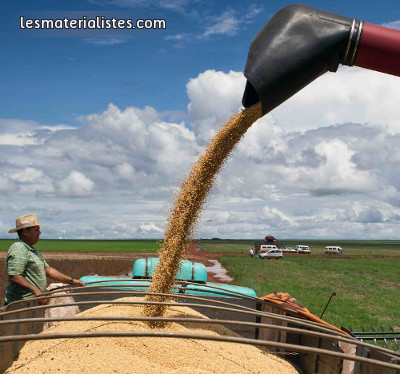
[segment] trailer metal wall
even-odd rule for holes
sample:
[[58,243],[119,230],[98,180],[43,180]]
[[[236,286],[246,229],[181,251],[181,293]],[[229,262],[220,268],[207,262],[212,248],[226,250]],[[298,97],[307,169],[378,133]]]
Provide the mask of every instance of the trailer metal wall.
[[[241,336],[246,338],[263,340],[291,344],[298,346],[324,349],[335,352],[350,353],[352,348],[355,354],[384,362],[389,362],[395,364],[400,364],[399,362],[393,361],[393,356],[383,353],[372,346],[367,348],[358,346],[355,350],[358,341],[354,339],[355,344],[349,344],[347,348],[336,340],[276,329],[262,327],[240,326],[232,325],[228,327]],[[366,364],[329,356],[303,352],[286,351],[280,348],[274,349],[269,349],[287,358],[295,364],[306,374],[400,374],[400,370],[387,369]],[[278,320],[267,316],[253,315],[242,315],[227,311],[208,309],[205,302],[204,307],[193,308],[211,319],[232,320],[260,323],[267,323],[284,327],[290,327],[299,328],[295,320]],[[286,315],[281,308],[258,299],[211,297],[209,299],[227,302],[249,308],[255,311],[268,312],[280,315]],[[7,342],[0,344],[0,373],[4,372],[13,362],[25,342]],[[0,336],[7,336],[39,333],[43,327],[43,323],[33,323],[29,323],[6,325],[0,325]],[[44,309],[25,311],[10,315],[0,314],[0,320],[44,317]],[[118,293],[110,293],[97,298],[92,296],[79,295],[79,291],[73,295],[76,301],[95,301],[101,299],[110,301],[119,298]],[[16,310],[21,306],[17,303],[0,309],[0,312]],[[27,307],[38,306],[37,301],[30,301]],[[92,304],[80,309],[82,310],[95,306]],[[185,303],[185,299],[178,301]]]
[[[11,365],[18,355],[19,352],[26,343],[22,341],[12,342],[0,343],[0,373],[3,373]],[[28,323],[24,324],[16,324],[0,325],[0,336],[5,336],[29,334],[35,334],[41,332],[43,328],[43,324],[35,323]],[[44,310],[31,310],[33,311],[20,312],[15,314],[2,316],[0,313],[0,320],[44,317]],[[14,304],[12,303],[6,307],[0,308],[0,312],[17,310],[21,308],[20,303]],[[38,301],[31,301],[23,306],[28,307],[38,306]]]
[[[324,349],[337,352],[348,353],[389,363],[399,364],[399,362],[393,361],[391,356],[381,352],[373,348],[356,347],[357,339],[354,344],[344,344],[334,340],[323,338],[276,330],[268,329],[260,329],[259,339],[266,340],[271,340],[279,342]],[[400,374],[400,371],[390,369],[380,368],[369,365],[327,356],[322,356],[311,353],[303,353],[297,355],[294,361],[307,374]],[[296,327],[295,325],[282,321],[278,321],[270,318],[262,317],[261,323],[276,324],[287,327]],[[278,314],[285,314],[281,309],[273,305],[266,304],[262,304],[262,311]],[[284,350],[276,350],[276,352],[285,353]],[[286,352],[288,354],[287,358],[290,359],[291,352]]]

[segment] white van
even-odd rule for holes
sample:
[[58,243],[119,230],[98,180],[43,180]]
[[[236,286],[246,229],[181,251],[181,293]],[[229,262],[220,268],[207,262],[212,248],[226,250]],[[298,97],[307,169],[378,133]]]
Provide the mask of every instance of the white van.
[[297,245],[295,248],[297,252],[297,253],[302,254],[307,254],[311,253],[311,252],[308,246],[304,245]]
[[260,248],[260,253],[262,252],[266,252],[270,250],[276,250],[277,248],[277,246],[275,245],[261,245]]
[[330,254],[343,254],[343,249],[341,247],[337,246],[327,246],[326,248],[325,246],[324,252]]

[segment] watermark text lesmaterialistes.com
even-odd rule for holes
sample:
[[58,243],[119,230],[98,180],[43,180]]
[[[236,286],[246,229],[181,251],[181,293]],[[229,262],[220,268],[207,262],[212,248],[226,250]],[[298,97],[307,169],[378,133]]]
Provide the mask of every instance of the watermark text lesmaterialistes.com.
[[72,29],[83,30],[87,29],[98,30],[104,29],[108,30],[127,29],[166,29],[166,20],[162,19],[138,19],[135,21],[128,19],[107,18],[103,16],[97,16],[89,19],[85,16],[78,19],[73,19],[66,17],[59,19],[25,19],[23,15],[20,18],[20,29],[35,29],[39,30],[66,29]]

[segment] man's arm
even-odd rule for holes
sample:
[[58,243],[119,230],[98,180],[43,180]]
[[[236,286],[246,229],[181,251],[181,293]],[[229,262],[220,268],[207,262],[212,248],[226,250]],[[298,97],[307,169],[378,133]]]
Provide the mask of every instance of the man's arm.
[[10,281],[16,284],[20,287],[36,295],[42,294],[43,292],[38,288],[29,282],[21,275],[10,275],[9,278]]
[[[38,288],[29,282],[21,275],[9,275],[9,280],[17,285],[22,288],[32,293],[36,296],[40,296],[44,293]],[[41,299],[43,300],[39,300],[39,304],[42,305],[46,305],[47,303],[47,299]]]
[[[46,267],[46,276],[52,279],[63,283],[70,284],[80,287],[85,286],[85,283],[77,279],[74,279],[64,274],[54,268],[50,267]],[[72,279],[72,283],[71,284],[71,279]]]

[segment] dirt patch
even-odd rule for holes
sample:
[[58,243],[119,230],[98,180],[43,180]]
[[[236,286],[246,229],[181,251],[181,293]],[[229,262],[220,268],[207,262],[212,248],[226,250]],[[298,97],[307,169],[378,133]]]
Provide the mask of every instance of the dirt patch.
[[[220,268],[216,262],[221,255],[220,253],[210,253],[198,251],[197,243],[191,243],[185,251],[183,255],[183,259],[190,261],[204,264],[207,268],[208,281],[218,283],[231,283],[234,279],[230,277],[226,274],[226,269],[222,268],[222,264]],[[51,263],[52,260],[59,260],[67,257],[70,260],[79,260],[106,259],[131,259],[131,267],[125,271],[127,272],[132,270],[133,263],[139,258],[154,257],[158,256],[158,252],[135,253],[137,252],[127,253],[80,252],[42,252],[42,253],[46,260]],[[86,275],[92,272],[88,270],[87,274],[81,274]],[[222,255],[229,255],[229,253],[225,253]],[[237,255],[237,253],[233,253],[230,255]]]
[[198,249],[198,244],[195,242],[191,242],[187,247],[183,254],[183,258],[193,262],[203,263],[206,266],[207,270],[208,281],[218,283],[230,283],[235,280],[227,274],[227,270],[219,263],[218,258],[222,256],[228,255],[243,256],[242,254],[234,253],[211,253],[200,251]]
[[208,261],[213,262],[213,266],[210,267],[206,267],[207,271],[207,273],[209,273],[213,274],[214,278],[217,278],[220,282],[224,282],[228,283],[233,281],[235,279],[234,278],[228,275],[226,270],[218,260],[210,260]]

